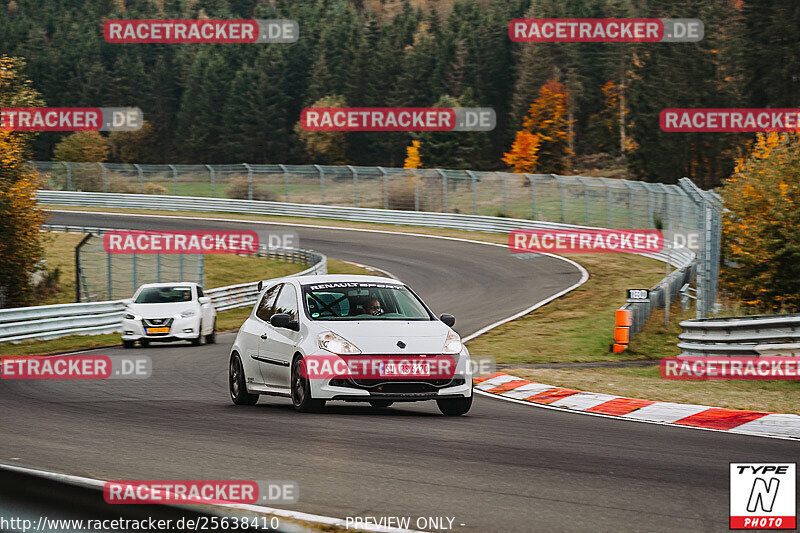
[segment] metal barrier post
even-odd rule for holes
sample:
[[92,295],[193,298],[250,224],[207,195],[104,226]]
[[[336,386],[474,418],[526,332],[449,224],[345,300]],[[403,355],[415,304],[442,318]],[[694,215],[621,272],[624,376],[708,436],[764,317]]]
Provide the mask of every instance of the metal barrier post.
[[253,173],[252,168],[248,163],[243,163],[243,167],[244,166],[248,172],[248,200],[253,200]]
[[80,289],[81,285],[80,279],[81,275],[80,250],[92,236],[89,232],[79,243],[75,248],[74,254],[75,266],[75,278],[76,302],[80,303],[81,299]]
[[210,178],[211,195],[212,197],[216,197],[215,192],[215,171],[211,165],[207,164],[206,163],[205,167],[209,170]]
[[321,204],[325,206],[325,175],[324,171],[320,165],[316,164],[313,166],[318,170],[319,174],[320,184]]
[[174,165],[170,164],[171,165],[168,165],[172,171],[173,177],[173,194],[177,196],[179,194],[178,189],[178,173],[176,168]]
[[467,170],[466,172],[470,177],[472,181],[471,183],[472,191],[473,214],[477,215],[477,178],[473,171]]
[[284,164],[277,165],[282,169],[284,176],[285,196],[285,200],[288,204],[290,198],[289,187],[289,174],[288,170]]
[[67,190],[72,190],[72,174],[70,165],[66,162],[62,162],[62,164],[66,167],[67,175]]
[[497,175],[501,177],[502,183],[502,212],[503,216],[507,216],[507,187],[506,178],[504,174],[496,173]]
[[389,209],[388,192],[388,175],[385,169],[379,166],[378,169],[383,175],[383,199],[384,209]]
[[133,166],[137,169],[139,185],[140,185],[140,193],[144,194],[143,179],[143,172],[139,164],[133,164]]
[[358,174],[356,169],[350,165],[346,165],[350,170],[352,174],[353,182],[354,206],[354,207],[358,207]]
[[112,261],[112,254],[107,253],[107,283],[108,299],[111,300],[113,299],[113,284]]
[[103,163],[99,162],[98,163],[102,171],[101,179],[102,181],[102,188],[104,193],[108,193],[107,186],[107,170]]
[[560,179],[558,175],[551,174],[556,180],[558,184],[560,201],[560,222],[565,224],[565,193],[563,183]]
[[443,195],[442,212],[447,212],[448,208],[448,179],[446,174],[442,170],[437,168],[436,171],[441,176],[442,180]]

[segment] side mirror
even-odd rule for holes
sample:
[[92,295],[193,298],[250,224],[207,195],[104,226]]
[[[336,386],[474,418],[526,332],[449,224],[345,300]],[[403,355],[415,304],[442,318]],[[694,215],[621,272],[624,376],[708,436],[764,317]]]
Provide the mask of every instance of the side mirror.
[[125,306],[127,306],[133,303],[133,298],[126,298],[128,299],[123,299],[122,302]]
[[258,281],[257,288],[258,292],[260,293],[263,288],[263,280],[259,280],[261,281]]
[[289,329],[295,331],[299,331],[299,323],[295,320],[291,319],[290,315],[285,313],[273,314],[270,320],[271,325],[278,328],[282,328]]
[[198,298],[198,302],[203,305],[212,303],[211,302],[211,298],[206,296],[204,296]]
[[441,314],[440,316],[440,320],[447,326],[452,328],[455,324],[456,320],[454,316],[450,314]]

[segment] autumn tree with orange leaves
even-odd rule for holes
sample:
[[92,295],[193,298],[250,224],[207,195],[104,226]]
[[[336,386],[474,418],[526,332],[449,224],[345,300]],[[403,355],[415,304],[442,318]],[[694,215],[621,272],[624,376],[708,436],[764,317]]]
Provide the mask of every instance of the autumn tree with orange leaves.
[[727,212],[723,220],[723,247],[726,266],[722,268],[720,281],[722,288],[745,305],[758,311],[789,312],[800,312],[800,134],[769,133],[758,134],[751,152],[737,163],[735,171],[725,184],[721,192]]
[[538,136],[533,134],[526,130],[521,130],[516,133],[516,137],[510,151],[504,154],[503,161],[512,168],[514,173],[533,173],[536,169],[538,161],[538,152],[540,141]]
[[[36,206],[35,192],[39,186],[38,176],[26,164],[28,157],[28,140],[33,136],[29,133],[24,134],[0,129],[0,221],[0,307],[18,306],[30,302],[30,278],[43,254],[40,229],[44,219],[44,212]],[[0,61],[0,107],[16,107],[39,106],[43,104],[37,92],[30,87],[30,82],[21,75],[24,64],[20,59],[1,56]]]
[[[538,96],[530,106],[523,122],[523,128],[516,135],[515,142],[510,152],[505,154],[504,162],[515,168],[515,172],[527,172],[536,171],[546,173],[560,173],[569,168],[569,156],[574,155],[570,147],[570,121],[568,117],[568,92],[565,85],[554,79],[541,86]],[[530,170],[518,171],[517,168],[529,168]]]

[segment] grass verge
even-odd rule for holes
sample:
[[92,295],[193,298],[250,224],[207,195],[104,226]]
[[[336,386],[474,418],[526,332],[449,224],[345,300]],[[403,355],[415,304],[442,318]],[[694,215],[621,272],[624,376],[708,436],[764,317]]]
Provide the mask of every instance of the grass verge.
[[[523,378],[556,386],[658,401],[664,401],[763,411],[800,414],[800,382],[791,380],[751,381],[734,380],[692,381],[665,380],[660,377],[658,366],[647,367],[570,369],[551,369],[507,368],[505,372]],[[681,331],[679,323],[683,320],[694,317],[694,311],[671,313],[669,327],[664,327],[664,311],[655,311],[642,332],[633,338],[628,351],[629,358],[658,359],[680,354],[681,350],[677,347],[678,337]]]
[[649,288],[665,276],[663,263],[639,256],[624,254],[581,254],[568,256],[586,268],[590,275],[589,280],[582,286],[552,302],[542,309],[494,329],[468,343],[470,353],[477,355],[491,355],[500,363],[582,362],[589,361],[646,358],[631,351],[615,355],[611,350],[614,322],[614,311],[624,303],[626,288]]

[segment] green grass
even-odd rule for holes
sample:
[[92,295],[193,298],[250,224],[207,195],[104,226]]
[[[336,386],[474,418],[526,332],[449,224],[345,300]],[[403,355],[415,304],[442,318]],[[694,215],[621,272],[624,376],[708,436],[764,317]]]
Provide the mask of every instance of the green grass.
[[[549,369],[509,368],[504,371],[510,374],[535,381],[563,387],[651,400],[705,405],[738,409],[800,414],[800,381],[785,380],[759,381],[729,380],[692,381],[665,380],[660,377],[658,365],[643,367],[575,369]],[[679,322],[694,317],[694,310],[681,311],[674,305],[671,309],[669,327],[664,327],[664,310],[655,311],[641,333],[633,337],[628,350],[621,355],[630,358],[658,359],[679,355],[681,351],[677,346],[678,336],[682,331]]]
[[625,301],[625,293],[628,288],[651,287],[664,276],[664,267],[662,263],[646,258],[624,254],[584,254],[569,256],[587,269],[591,277],[585,284],[537,311],[495,329],[467,343],[471,354],[492,356],[499,363],[575,362],[634,358],[631,353],[614,354],[610,351],[613,343],[614,313]]

